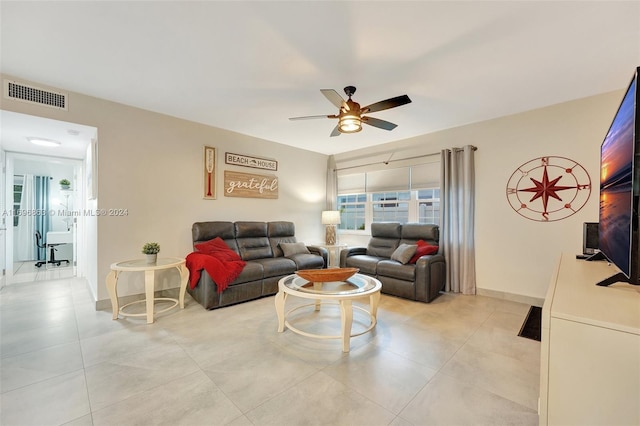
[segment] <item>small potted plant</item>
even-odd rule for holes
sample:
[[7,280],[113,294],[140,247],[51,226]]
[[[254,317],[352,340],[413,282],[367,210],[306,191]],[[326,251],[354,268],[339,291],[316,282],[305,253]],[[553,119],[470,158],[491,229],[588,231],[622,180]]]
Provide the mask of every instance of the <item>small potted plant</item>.
[[66,190],[70,188],[70,181],[66,179],[61,179],[59,182],[61,189]]
[[153,242],[149,242],[145,244],[144,245],[142,249],[142,253],[146,255],[147,262],[148,264],[152,264],[156,263],[157,259],[157,254],[160,250],[160,247],[158,243]]

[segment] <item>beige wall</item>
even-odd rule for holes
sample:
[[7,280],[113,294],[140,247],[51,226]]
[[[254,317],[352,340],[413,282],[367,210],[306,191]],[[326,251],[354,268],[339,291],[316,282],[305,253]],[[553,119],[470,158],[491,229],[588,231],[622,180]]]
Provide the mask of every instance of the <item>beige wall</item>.
[[[388,152],[396,151],[394,159],[436,152],[443,148],[471,144],[477,146],[476,157],[476,250],[477,288],[486,294],[503,293],[544,299],[550,277],[559,254],[563,251],[577,254],[582,252],[582,223],[586,221],[598,221],[599,148],[624,93],[619,91],[556,105],[515,115],[468,125],[365,150],[337,155],[336,160],[341,164],[353,166],[359,162],[371,162],[366,158],[368,153],[375,153],[379,159],[388,159]],[[555,222],[542,223],[526,219],[512,209],[506,200],[506,184],[512,173],[521,165],[534,158],[553,155],[567,157],[576,161],[587,169],[594,187],[586,206],[571,217]],[[343,243],[361,243],[363,239],[346,235],[340,237]]]
[[[624,93],[621,91],[558,105],[484,123],[470,130],[479,138],[477,178],[478,202],[477,219],[477,264],[478,284],[480,288],[544,298],[551,275],[561,252],[582,253],[582,236],[583,222],[598,220],[600,146]],[[518,166],[532,159],[547,155],[567,157],[577,162],[587,169],[593,186],[590,197],[586,205],[574,215],[559,221],[546,223],[529,220],[515,213],[506,200],[506,182]]]
[[[97,265],[95,277],[88,277],[99,301],[108,298],[104,282],[111,263],[123,260],[142,257],[140,250],[145,241],[157,241],[161,246],[161,255],[183,257],[191,251],[191,226],[193,222],[212,220],[289,220],[295,222],[298,240],[311,243],[322,241],[324,235],[319,216],[325,205],[326,155],[291,147],[75,93],[69,93],[69,111],[64,111],[3,99],[1,109],[93,126],[98,129],[98,192],[97,209],[128,209],[128,215],[121,217],[99,217],[97,221]],[[275,200],[224,197],[222,185],[224,168],[257,173],[256,169],[226,166],[223,159],[224,151],[278,160],[278,172],[272,172],[279,178],[279,198]],[[204,144],[218,148],[217,200],[202,200],[202,154]],[[142,274],[123,274],[118,287],[120,295],[143,293]],[[158,289],[174,287],[177,275],[173,272],[160,275]],[[18,78],[2,76],[26,83],[30,82]]]

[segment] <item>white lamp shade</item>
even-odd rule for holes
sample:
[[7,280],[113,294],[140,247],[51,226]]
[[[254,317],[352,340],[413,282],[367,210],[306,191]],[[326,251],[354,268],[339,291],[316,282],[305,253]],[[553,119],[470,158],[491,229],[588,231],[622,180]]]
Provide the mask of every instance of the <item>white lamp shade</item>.
[[340,211],[322,211],[322,224],[327,225],[336,225],[341,223],[340,215]]

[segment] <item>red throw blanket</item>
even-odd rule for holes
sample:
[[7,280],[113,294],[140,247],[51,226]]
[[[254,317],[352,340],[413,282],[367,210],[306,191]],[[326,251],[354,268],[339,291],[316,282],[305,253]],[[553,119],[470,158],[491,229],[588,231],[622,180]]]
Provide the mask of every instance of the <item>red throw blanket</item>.
[[196,245],[196,249],[201,251],[189,253],[186,258],[186,265],[190,272],[190,285],[191,289],[195,288],[200,278],[203,269],[208,273],[217,286],[217,292],[219,293],[226,289],[231,282],[236,279],[243,269],[246,264],[235,251],[231,250],[219,237],[206,243]]

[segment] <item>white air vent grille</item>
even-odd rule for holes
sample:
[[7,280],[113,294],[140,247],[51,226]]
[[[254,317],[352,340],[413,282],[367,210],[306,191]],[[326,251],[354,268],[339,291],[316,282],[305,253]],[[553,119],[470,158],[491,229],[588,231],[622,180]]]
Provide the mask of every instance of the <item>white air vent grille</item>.
[[67,94],[36,87],[13,81],[5,80],[4,89],[6,99],[7,98],[50,107],[60,109],[67,110]]

